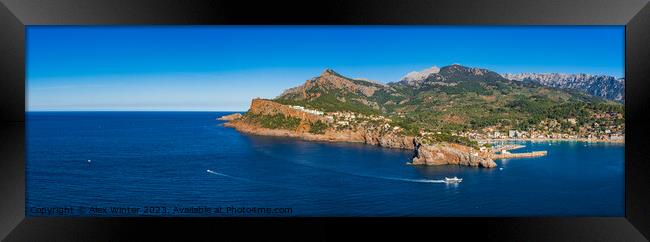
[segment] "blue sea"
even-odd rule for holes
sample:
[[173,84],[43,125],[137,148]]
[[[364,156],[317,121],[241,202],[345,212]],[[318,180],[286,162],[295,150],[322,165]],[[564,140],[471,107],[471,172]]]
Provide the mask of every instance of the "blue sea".
[[[27,112],[26,174],[27,178],[26,211],[27,216],[624,216],[624,144],[569,142],[515,142],[527,147],[512,152],[548,150],[548,157],[496,160],[498,167],[494,169],[457,166],[414,166],[406,164],[412,156],[412,151],[383,148],[364,144],[312,142],[292,138],[268,137],[243,134],[221,125],[224,121],[214,120],[228,112]],[[437,183],[441,179],[453,176],[464,178],[461,184]],[[115,208],[128,208],[129,212]]]

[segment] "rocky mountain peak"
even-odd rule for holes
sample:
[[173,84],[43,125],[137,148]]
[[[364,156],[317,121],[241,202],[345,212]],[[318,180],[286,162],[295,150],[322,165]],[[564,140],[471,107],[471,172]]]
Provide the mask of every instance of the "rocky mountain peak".
[[442,67],[440,71],[440,73],[444,75],[446,74],[463,73],[475,75],[483,75],[490,71],[489,70],[480,68],[470,67],[463,66],[459,64],[453,64],[451,65]]
[[316,77],[314,80],[314,84],[324,86],[334,86],[338,88],[342,86],[344,82],[349,82],[351,79],[344,76],[338,73],[333,70],[328,68],[323,71],[320,76]]
[[369,97],[373,95],[375,91],[384,87],[384,85],[364,80],[348,78],[328,68],[323,71],[320,76],[315,77],[306,81],[303,85],[285,90],[278,98],[283,99],[308,99],[317,98],[324,94],[331,93],[346,92],[357,93]]
[[459,64],[452,64],[450,65],[444,66],[440,69],[443,71],[460,71],[468,69],[470,69],[470,67],[466,67]]
[[320,76],[322,77],[327,76],[340,76],[340,74],[339,74],[333,70],[329,68],[326,68],[321,74]]
[[399,83],[411,86],[419,86],[445,82],[481,81],[486,81],[490,82],[499,80],[503,81],[505,79],[497,73],[485,69],[463,66],[459,64],[452,64],[441,68],[435,67],[435,66],[419,72],[412,72],[406,75]]
[[422,81],[428,78],[430,75],[438,73],[440,70],[440,68],[436,66],[433,66],[426,69],[419,71],[413,71],[406,74],[400,81],[408,83],[414,83]]

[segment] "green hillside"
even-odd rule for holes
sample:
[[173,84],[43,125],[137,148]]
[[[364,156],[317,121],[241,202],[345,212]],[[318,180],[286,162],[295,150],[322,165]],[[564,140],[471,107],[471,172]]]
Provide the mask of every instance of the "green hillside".
[[492,71],[455,65],[442,67],[439,72],[417,83],[398,82],[383,85],[367,81],[351,79],[329,70],[322,75],[306,82],[306,84],[280,96],[274,100],[283,104],[296,105],[327,112],[342,111],[381,115],[390,118],[394,124],[404,128],[404,133],[415,134],[422,130],[441,133],[480,132],[487,130],[497,130],[505,132],[509,130],[536,131],[582,135],[624,132],[624,105],[578,92],[545,87],[531,82],[511,81]]

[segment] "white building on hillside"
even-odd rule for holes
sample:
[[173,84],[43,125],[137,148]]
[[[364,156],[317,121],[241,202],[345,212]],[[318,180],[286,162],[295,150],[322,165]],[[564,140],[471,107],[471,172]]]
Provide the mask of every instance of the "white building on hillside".
[[292,105],[291,108],[308,113],[321,116],[324,115],[324,112],[316,110],[308,109],[301,106],[298,106]]

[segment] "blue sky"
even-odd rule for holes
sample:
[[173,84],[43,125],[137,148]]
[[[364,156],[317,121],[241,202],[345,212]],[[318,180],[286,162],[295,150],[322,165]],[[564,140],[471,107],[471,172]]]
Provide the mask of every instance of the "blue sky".
[[27,110],[169,110],[242,111],[247,109],[253,97],[273,98],[287,88],[296,86],[330,68],[346,76],[371,79],[381,82],[397,81],[408,72],[420,70],[435,65],[439,67],[455,63],[490,69],[497,72],[552,72],[602,74],[623,77],[624,67],[624,30],[623,26],[558,27],[422,26],[203,26],[113,27],[29,26],[27,30]]

